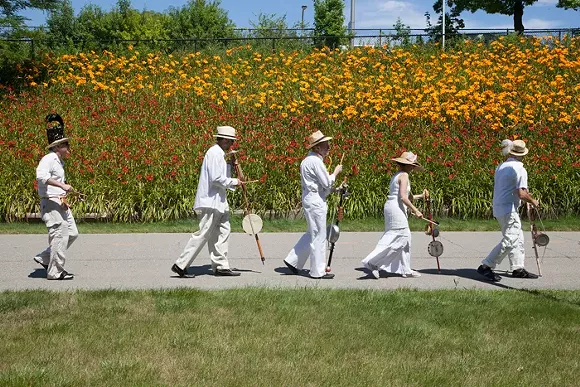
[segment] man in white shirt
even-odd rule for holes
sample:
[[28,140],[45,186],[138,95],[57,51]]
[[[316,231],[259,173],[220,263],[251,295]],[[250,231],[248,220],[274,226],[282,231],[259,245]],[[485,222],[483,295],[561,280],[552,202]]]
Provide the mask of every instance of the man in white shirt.
[[50,114],[46,117],[47,125],[48,148],[51,152],[42,158],[36,170],[36,178],[38,185],[38,193],[41,198],[41,216],[48,230],[49,240],[49,247],[41,253],[34,257],[34,261],[44,267],[47,271],[47,280],[69,280],[75,278],[64,269],[66,251],[78,236],[78,230],[73,215],[66,201],[66,195],[74,188],[65,182],[64,159],[70,157],[69,139],[65,137],[63,119],[57,114]]
[[329,174],[323,162],[324,158],[328,155],[330,147],[328,142],[333,137],[326,137],[319,130],[309,137],[309,146],[310,152],[301,164],[302,205],[308,227],[307,231],[299,240],[283,261],[293,274],[298,274],[305,264],[307,259],[310,258],[310,277],[317,279],[332,279],[335,274],[325,273],[326,263],[326,229],[327,205],[326,200],[327,196],[332,190],[332,186],[336,180],[336,176],[342,171],[342,165],[337,165],[333,173]]
[[510,146],[507,160],[497,167],[494,177],[493,214],[500,224],[502,229],[502,240],[489,254],[482,262],[477,271],[491,281],[496,282],[502,279],[492,270],[507,256],[509,257],[512,276],[516,278],[539,278],[534,274],[528,272],[524,267],[525,250],[524,245],[524,238],[520,218],[517,211],[522,201],[529,203],[533,206],[538,206],[538,202],[528,193],[528,179],[527,172],[522,162],[523,157],[529,152],[524,141],[516,139]]
[[215,135],[216,143],[206,152],[201,168],[194,207],[200,217],[199,230],[193,234],[179,257],[170,270],[182,277],[195,277],[187,273],[187,269],[207,242],[214,276],[240,276],[239,272],[231,271],[227,257],[228,251],[228,242],[230,233],[229,208],[226,196],[226,189],[234,190],[236,186],[242,183],[239,179],[231,178],[231,166],[225,161],[225,152],[229,150],[237,138],[235,129],[229,126],[219,126]]

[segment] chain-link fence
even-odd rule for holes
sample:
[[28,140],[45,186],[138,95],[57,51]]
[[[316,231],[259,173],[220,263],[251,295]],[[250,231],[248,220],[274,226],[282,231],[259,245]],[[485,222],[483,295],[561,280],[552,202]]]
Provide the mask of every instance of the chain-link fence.
[[[341,36],[316,36],[313,29],[279,29],[275,30],[253,29],[235,29],[233,37],[219,38],[149,39],[112,39],[102,40],[76,39],[59,40],[24,37],[17,39],[9,39],[5,38],[0,40],[0,55],[10,52],[27,53],[32,60],[38,51],[49,51],[54,53],[112,50],[123,50],[131,46],[144,51],[152,51],[172,53],[181,51],[194,52],[205,50],[222,50],[247,45],[255,49],[276,50],[286,50],[309,49],[330,44],[345,49],[349,47],[371,46],[380,47],[392,47],[407,44],[426,43],[432,40],[432,36],[423,29],[357,29],[347,35]],[[516,32],[512,29],[465,29],[447,38],[480,40],[488,42]],[[580,36],[580,28],[565,28],[561,29],[530,29],[523,32],[524,36],[563,38],[573,36]]]

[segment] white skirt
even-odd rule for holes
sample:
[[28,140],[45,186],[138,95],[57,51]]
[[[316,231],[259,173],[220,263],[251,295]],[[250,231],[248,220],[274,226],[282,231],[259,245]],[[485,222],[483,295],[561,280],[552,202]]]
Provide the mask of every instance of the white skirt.
[[406,275],[411,274],[410,254],[411,248],[411,233],[409,228],[392,229],[385,232],[382,236],[374,250],[365,258],[363,259],[362,264],[367,268],[372,269],[376,268],[390,273],[394,273],[402,275]]

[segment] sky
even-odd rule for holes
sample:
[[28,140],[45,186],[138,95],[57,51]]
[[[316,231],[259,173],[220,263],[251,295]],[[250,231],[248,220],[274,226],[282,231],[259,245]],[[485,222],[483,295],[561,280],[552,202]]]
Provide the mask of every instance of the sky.
[[[406,25],[412,28],[423,29],[426,25],[424,14],[429,11],[434,21],[433,0],[355,0],[355,28],[368,29],[392,28],[398,17]],[[256,22],[260,13],[267,14],[273,14],[279,17],[285,16],[289,27],[300,23],[302,14],[302,4],[307,6],[304,15],[304,22],[307,27],[313,25],[313,0],[221,0],[221,7],[226,10],[230,19],[235,23],[238,28],[247,28],[251,26],[251,21]],[[580,27],[580,11],[558,9],[556,6],[557,0],[539,0],[533,5],[525,8],[523,19],[525,29],[542,29],[553,28]],[[496,14],[489,14],[479,11],[475,13],[465,12],[460,16],[465,20],[466,29],[497,28],[513,28],[513,17]],[[168,0],[164,1],[144,0],[132,0],[133,7],[140,10],[144,9],[162,12],[171,7],[182,7],[188,0]],[[110,10],[116,4],[116,0],[93,0],[89,1],[71,0],[77,14],[84,5],[92,3],[106,10]],[[30,19],[27,24],[31,26],[38,26],[45,23],[45,13],[38,11],[26,11],[21,14]],[[350,8],[351,0],[345,0],[345,25],[350,21]]]

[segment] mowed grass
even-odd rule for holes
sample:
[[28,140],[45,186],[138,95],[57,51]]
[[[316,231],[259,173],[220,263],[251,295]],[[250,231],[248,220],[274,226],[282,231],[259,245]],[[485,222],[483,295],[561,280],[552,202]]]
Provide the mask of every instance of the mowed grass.
[[468,290],[428,291],[403,290],[391,291],[302,289],[289,290],[248,288],[236,290],[204,291],[185,289],[158,291],[91,291],[63,292],[33,291],[0,293],[0,385],[101,385],[300,386],[476,386],[491,385],[514,386],[577,386],[580,373],[580,291],[490,291]]
[[[172,221],[144,223],[122,223],[77,221],[79,231],[84,234],[135,233],[190,233],[198,229],[198,222],[195,218]],[[472,219],[438,218],[440,231],[500,231],[501,229],[496,219]],[[360,219],[344,219],[340,224],[341,231],[348,232],[384,232],[384,218],[374,218]],[[305,232],[307,222],[303,219],[269,219],[265,218],[262,232]],[[37,221],[29,222],[0,223],[0,234],[42,234],[47,232],[43,222]],[[544,221],[543,223],[547,231],[580,231],[580,217],[574,216],[569,216]],[[422,231],[426,225],[425,221],[412,217],[408,219],[411,231]],[[241,216],[233,215],[231,219],[232,232],[243,232]],[[529,222],[523,220],[523,230],[530,230]],[[332,219],[328,217],[328,224]]]

